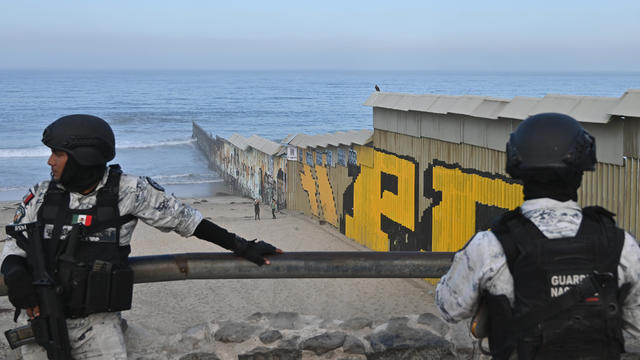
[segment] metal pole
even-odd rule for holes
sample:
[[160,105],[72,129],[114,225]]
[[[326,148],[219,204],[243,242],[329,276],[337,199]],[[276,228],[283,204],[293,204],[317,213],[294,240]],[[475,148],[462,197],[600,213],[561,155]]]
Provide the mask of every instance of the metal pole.
[[[134,272],[134,283],[144,283],[194,279],[254,279],[277,278],[438,278],[445,274],[451,264],[453,253],[445,252],[369,252],[353,251],[351,252],[291,252],[268,257],[272,264],[260,267],[230,253],[189,253],[132,257],[129,260]],[[3,280],[0,278],[0,296],[5,296],[8,292]]]

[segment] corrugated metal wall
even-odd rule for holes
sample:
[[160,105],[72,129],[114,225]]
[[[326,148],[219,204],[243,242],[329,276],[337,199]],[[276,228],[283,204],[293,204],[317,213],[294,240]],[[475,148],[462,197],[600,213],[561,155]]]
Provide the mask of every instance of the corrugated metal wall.
[[[407,135],[392,131],[376,129],[373,136],[373,147],[353,145],[358,162],[347,165],[327,165],[326,155],[316,156],[326,149],[299,149],[302,161],[286,161],[286,200],[288,208],[326,221],[357,242],[379,251],[399,250],[454,251],[462,247],[474,232],[488,228],[495,215],[522,204],[522,185],[507,176],[504,170],[506,159],[505,152],[473,145]],[[640,197],[640,162],[636,158],[625,157],[622,165],[598,163],[596,171],[585,175],[579,194],[581,206],[600,205],[617,214],[618,224],[636,237],[640,231]],[[213,157],[225,155],[216,161],[228,172],[242,168],[241,164],[261,165],[265,160],[248,158],[226,143],[218,141],[202,147]],[[194,137],[210,138],[205,133],[194,126]]]
[[610,211],[616,213],[616,220],[619,226],[625,229],[637,238],[640,233],[640,213],[639,209],[640,177],[639,160],[625,156],[623,166],[598,163],[595,172],[587,172],[583,178],[583,183],[579,191],[578,195],[581,205],[585,206],[590,205],[598,205],[604,207]]
[[[493,218],[503,211],[519,206],[523,201],[521,184],[509,178],[504,171],[506,156],[504,152],[467,144],[458,144],[434,139],[417,137],[376,129],[373,138],[374,147],[353,146],[357,153],[357,167],[309,165],[295,161],[288,161],[288,200],[289,208],[317,217],[335,225],[333,210],[337,213],[340,229],[345,235],[362,244],[379,251],[399,250],[456,251],[477,231],[488,228]],[[581,205],[601,205],[617,213],[619,225],[634,235],[638,235],[638,221],[639,163],[637,159],[626,158],[623,166],[598,163],[596,172],[586,174],[579,194]],[[314,149],[307,149],[302,158],[306,160],[306,152],[310,152],[311,158],[316,159]],[[327,186],[331,187],[332,200],[328,200]],[[328,184],[321,185],[323,175],[328,179]],[[335,203],[335,207],[326,205],[327,201]]]
[[264,203],[269,204],[272,198],[276,198],[279,208],[286,208],[286,179],[287,161],[285,156],[273,156],[251,148],[243,151],[222,138],[214,138],[208,134],[197,124],[193,122],[193,135],[202,151],[207,155],[210,164],[226,182],[243,195],[253,198],[258,198]]
[[[348,173],[347,167],[338,165],[334,166],[320,165],[311,166],[297,161],[287,161],[287,204],[288,209],[302,212],[308,216],[313,216],[326,221],[336,227],[340,226],[340,217],[343,212],[343,192],[351,182]],[[298,150],[305,152],[302,159],[306,159],[306,150]],[[316,157],[315,151],[311,151],[314,160]]]
[[502,211],[517,207],[522,201],[522,188],[520,184],[508,178],[504,172],[505,156],[503,152],[466,144],[458,144],[427,138],[421,138],[380,130],[374,130],[374,143],[376,147],[393,154],[413,158],[418,165],[420,194],[417,198],[418,214],[421,214],[422,231],[420,235],[431,241],[423,246],[423,250],[440,251],[457,251],[477,231],[488,227],[492,218]]

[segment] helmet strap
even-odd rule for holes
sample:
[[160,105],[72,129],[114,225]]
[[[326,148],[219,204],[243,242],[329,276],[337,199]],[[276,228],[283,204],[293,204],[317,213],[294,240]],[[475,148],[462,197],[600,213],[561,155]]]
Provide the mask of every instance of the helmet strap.
[[102,178],[106,170],[106,164],[102,164],[93,166],[81,166],[70,153],[59,182],[68,190],[72,192],[78,192],[82,193],[94,187]]

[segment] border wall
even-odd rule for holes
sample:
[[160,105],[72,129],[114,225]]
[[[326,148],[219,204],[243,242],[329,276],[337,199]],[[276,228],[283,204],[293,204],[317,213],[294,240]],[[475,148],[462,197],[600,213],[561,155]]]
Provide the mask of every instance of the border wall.
[[199,148],[203,151],[208,159],[210,168],[214,170],[236,191],[242,195],[255,199],[260,199],[263,203],[270,204],[271,199],[275,199],[279,208],[286,208],[287,190],[286,168],[287,164],[286,157],[266,153],[247,144],[241,148],[233,144],[229,140],[209,134],[194,122],[193,127],[193,135]]
[[416,95],[375,92],[364,104],[373,108],[373,135],[368,143],[342,146],[342,153],[348,152],[347,160],[335,161],[337,148],[310,143],[288,144],[297,154],[286,162],[286,195],[288,208],[313,216],[334,226],[351,239],[376,251],[458,251],[476,231],[487,229],[497,215],[522,203],[522,185],[505,174],[504,167],[506,156],[504,150],[509,135],[528,115],[552,111],[566,113],[576,118],[596,137],[598,161],[595,172],[586,172],[578,195],[581,206],[600,205],[616,213],[618,224],[637,238],[640,233],[640,90],[629,90],[620,99],[554,95],[538,98],[517,97],[509,100],[472,96]]

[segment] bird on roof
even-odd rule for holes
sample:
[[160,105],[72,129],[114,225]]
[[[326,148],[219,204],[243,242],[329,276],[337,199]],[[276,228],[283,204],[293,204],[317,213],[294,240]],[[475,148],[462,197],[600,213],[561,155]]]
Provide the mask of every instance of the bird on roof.
[[375,89],[378,93],[380,90],[380,89],[378,85],[376,83],[375,88]]

